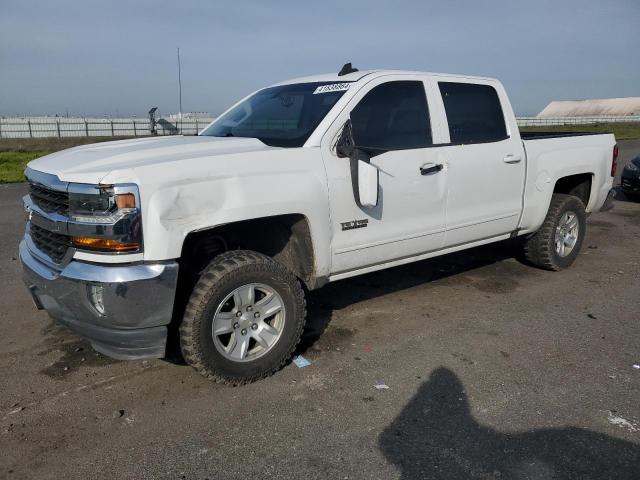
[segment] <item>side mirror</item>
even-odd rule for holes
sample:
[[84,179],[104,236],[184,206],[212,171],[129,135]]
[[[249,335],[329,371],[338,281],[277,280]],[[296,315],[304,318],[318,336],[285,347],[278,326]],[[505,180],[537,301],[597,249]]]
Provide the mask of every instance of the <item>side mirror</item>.
[[354,151],[355,145],[355,140],[354,142],[351,120],[349,119],[345,124],[340,135],[336,144],[336,152],[339,157],[344,158],[351,157]]
[[379,172],[377,168],[369,163],[359,160],[357,161],[358,174],[358,186],[359,202],[362,207],[376,207],[378,200]]
[[370,163],[370,159],[367,153],[355,147],[350,158],[350,164],[352,187],[355,201],[358,206],[368,208],[377,206],[378,201],[378,196],[379,174],[378,169]]
[[370,208],[376,206],[378,202],[378,196],[379,174],[378,169],[370,163],[370,157],[367,151],[357,147],[354,140],[351,120],[349,119],[345,124],[336,145],[336,152],[339,157],[348,157],[350,161],[351,176],[354,198],[358,206]]

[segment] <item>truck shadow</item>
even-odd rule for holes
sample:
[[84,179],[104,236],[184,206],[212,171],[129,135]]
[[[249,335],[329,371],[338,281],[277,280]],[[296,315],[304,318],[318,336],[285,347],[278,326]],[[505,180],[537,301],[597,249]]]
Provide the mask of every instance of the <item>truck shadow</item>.
[[402,479],[426,479],[457,480],[481,478],[486,479],[605,479],[629,480],[640,478],[640,445],[576,427],[540,429],[519,433],[504,433],[478,423],[471,414],[468,400],[462,383],[452,371],[442,367],[436,369],[395,419],[379,436],[378,446],[388,461],[399,468]]
[[[526,263],[521,256],[521,248],[517,241],[503,241],[441,256],[360,276],[329,284],[318,290],[307,293],[308,311],[307,324],[301,342],[296,351],[297,354],[303,354],[321,338],[330,323],[334,310],[340,310],[353,304],[407,289],[420,285],[445,279],[463,273],[500,262],[510,258],[515,258],[522,263]],[[494,279],[489,281],[485,288],[488,293],[506,293],[505,289],[517,285],[517,278],[522,273],[509,271],[505,269],[498,280]],[[511,272],[514,278],[508,278]]]
[[[307,322],[300,342],[293,355],[302,355],[315,345],[322,338],[324,343],[335,345],[349,340],[353,332],[346,329],[335,329],[324,334],[332,319],[333,312],[366,300],[411,288],[415,286],[448,278],[466,272],[497,263],[510,258],[515,258],[522,262],[520,245],[517,240],[507,240],[453,253],[344,280],[329,284],[318,290],[307,292]],[[505,268],[501,271],[498,280],[493,274],[484,286],[475,285],[488,293],[504,293],[518,285],[518,279],[523,272]],[[171,323],[165,360],[178,365],[186,365],[180,351],[178,334],[179,320]],[[182,318],[182,311],[173,314],[175,318]]]

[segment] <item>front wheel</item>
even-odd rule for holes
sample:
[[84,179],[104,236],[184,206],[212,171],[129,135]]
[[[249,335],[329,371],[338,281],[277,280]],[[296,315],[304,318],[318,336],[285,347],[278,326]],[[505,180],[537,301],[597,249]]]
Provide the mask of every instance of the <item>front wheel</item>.
[[306,308],[303,290],[297,278],[282,265],[269,257],[256,252],[239,250],[224,253],[214,258],[202,274],[192,293],[180,327],[180,344],[185,361],[210,380],[235,385],[251,382],[270,375],[283,366],[290,357],[300,339],[305,322]]
[[580,199],[572,195],[560,194],[553,194],[550,206],[544,222],[538,231],[526,240],[524,247],[525,258],[531,263],[542,268],[555,271],[561,270],[570,266],[578,256],[586,231],[586,215],[584,205]]

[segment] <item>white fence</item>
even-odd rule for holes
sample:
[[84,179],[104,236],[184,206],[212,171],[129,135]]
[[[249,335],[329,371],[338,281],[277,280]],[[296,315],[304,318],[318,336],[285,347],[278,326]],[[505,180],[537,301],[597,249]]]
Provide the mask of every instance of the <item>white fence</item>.
[[553,118],[549,117],[518,117],[517,122],[519,126],[542,126],[565,125],[583,125],[601,123],[617,123],[640,122],[640,115],[633,116],[595,116],[573,117],[557,117]]
[[[0,138],[91,137],[144,136],[152,135],[151,126],[149,119],[122,118],[116,119],[85,118],[38,117],[26,117],[22,118],[0,118]],[[601,123],[626,122],[640,122],[640,115],[631,116],[563,117],[555,118],[517,117],[518,126],[579,125]],[[202,118],[194,119],[172,120],[161,118],[156,121],[156,135],[173,135],[178,134],[195,135],[213,120]]]
[[[126,118],[111,119],[91,118],[33,117],[23,118],[0,118],[0,138],[90,137],[147,136],[153,134],[150,121],[146,119]],[[178,134],[195,135],[202,129],[210,123],[212,119],[201,118],[195,119],[171,120],[161,118],[156,121],[155,134],[160,135],[174,135]]]

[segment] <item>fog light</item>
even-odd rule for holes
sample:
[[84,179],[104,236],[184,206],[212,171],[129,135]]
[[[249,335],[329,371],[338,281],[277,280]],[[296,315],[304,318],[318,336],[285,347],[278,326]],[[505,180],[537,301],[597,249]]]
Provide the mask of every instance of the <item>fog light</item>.
[[104,290],[102,286],[98,285],[88,285],[88,294],[89,300],[94,309],[101,315],[105,315],[104,298]]

